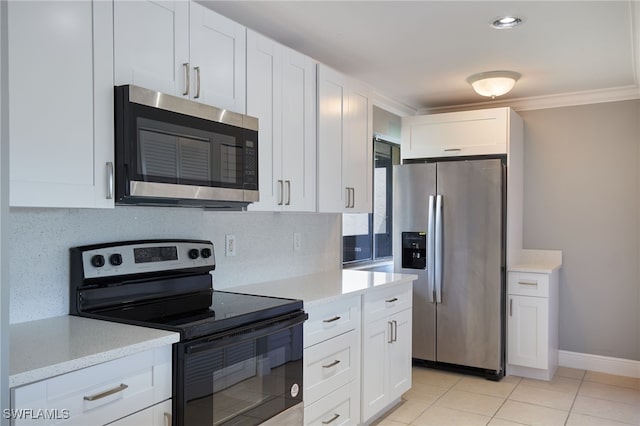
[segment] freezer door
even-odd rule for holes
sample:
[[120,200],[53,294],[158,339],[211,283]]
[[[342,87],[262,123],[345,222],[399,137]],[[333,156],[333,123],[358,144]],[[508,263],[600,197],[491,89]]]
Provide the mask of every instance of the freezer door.
[[500,159],[442,162],[437,164],[437,191],[441,198],[441,225],[442,237],[441,282],[435,282],[441,298],[437,306],[437,361],[498,371],[502,368],[502,350],[503,322],[502,309],[504,288],[503,219],[503,165]]
[[[436,188],[436,164],[411,164],[394,166],[394,205],[393,246],[394,270],[399,273],[417,274],[419,278],[413,283],[413,312],[412,343],[413,357],[424,360],[435,361],[435,340],[436,310],[433,298],[433,292],[429,287],[429,279],[428,274],[432,272],[429,267],[429,263],[433,261],[433,251],[429,244],[433,237],[429,231],[429,198],[434,199]],[[409,261],[405,260],[405,265],[410,264],[424,269],[403,268],[402,263],[403,232],[405,235],[405,241],[415,240],[420,241],[419,236],[423,234],[427,258],[427,262]],[[410,255],[420,250],[407,250],[404,255]]]

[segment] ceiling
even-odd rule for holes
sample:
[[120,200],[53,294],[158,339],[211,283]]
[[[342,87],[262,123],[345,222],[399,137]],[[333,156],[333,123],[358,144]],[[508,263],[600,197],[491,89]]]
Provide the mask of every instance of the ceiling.
[[[426,110],[463,105],[486,103],[488,99],[475,94],[465,79],[473,73],[496,70],[510,70],[523,74],[514,89],[497,100],[518,100],[581,93],[623,92],[640,98],[640,0],[614,1],[316,1],[216,1],[200,1],[210,8],[248,27],[336,69],[371,85],[385,96],[416,110]],[[517,28],[496,30],[489,25],[496,17],[515,15],[525,18],[525,23]]]

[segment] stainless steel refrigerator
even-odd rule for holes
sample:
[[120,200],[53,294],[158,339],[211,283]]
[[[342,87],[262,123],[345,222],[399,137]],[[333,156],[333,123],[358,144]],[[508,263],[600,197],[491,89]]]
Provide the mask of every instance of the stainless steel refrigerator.
[[394,268],[396,272],[417,274],[419,278],[414,282],[413,299],[413,359],[433,362],[446,367],[469,367],[493,380],[499,380],[504,373],[505,297],[505,228],[506,167],[503,158],[426,162],[394,166]]

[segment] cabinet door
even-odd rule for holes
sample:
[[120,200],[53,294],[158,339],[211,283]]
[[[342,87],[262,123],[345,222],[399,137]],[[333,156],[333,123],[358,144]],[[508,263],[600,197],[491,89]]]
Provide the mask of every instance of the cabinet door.
[[315,64],[311,58],[283,46],[282,81],[282,177],[285,189],[284,209],[292,211],[316,211],[316,114],[315,110],[316,98],[316,71]]
[[152,426],[172,426],[172,402],[170,398],[169,400],[163,402],[133,414],[111,423],[108,423],[109,426],[139,426],[143,425]]
[[388,353],[391,337],[391,330],[392,324],[388,317],[374,321],[365,323],[363,328],[362,379],[361,397],[362,401],[362,420],[366,421],[385,407],[388,402],[388,379],[390,366],[388,360]]
[[389,347],[389,357],[388,361],[389,369],[389,401],[399,397],[411,388],[412,360],[412,309],[407,309],[396,314],[391,317],[393,335],[392,336],[393,341]]
[[347,123],[347,132],[343,150],[343,169],[345,186],[351,189],[351,202],[348,213],[370,213],[372,209],[372,165],[373,161],[372,148],[373,144],[371,130],[372,107],[369,101],[368,91],[364,86],[350,81]]
[[259,118],[259,183],[260,201],[249,206],[250,210],[273,211],[282,209],[284,195],[284,183],[282,177],[282,49],[277,43],[248,29],[247,34],[247,114]]
[[185,64],[189,64],[189,3],[184,1],[133,1],[117,0],[113,3],[114,17],[114,55],[115,85],[133,84],[149,89],[179,96],[188,96],[187,77],[187,68]]
[[348,95],[345,77],[333,70],[320,64],[317,69],[318,85],[318,206],[319,212],[342,212],[347,210],[347,190],[343,183],[343,145],[345,141],[345,118],[348,111]]
[[109,2],[8,2],[8,69],[10,166],[10,205],[37,207],[113,207],[113,200],[108,198],[108,163],[113,163],[113,43],[112,10]]
[[508,126],[508,108],[495,108],[491,109],[406,117],[402,120],[402,158],[427,158],[471,155],[507,154]]
[[546,369],[548,353],[548,299],[536,297],[509,295],[508,338],[508,352],[507,356],[509,364]]
[[239,24],[197,3],[190,2],[190,57],[192,72],[191,79],[192,89],[189,95],[194,99],[218,107],[245,114],[245,93],[246,79],[245,66],[246,62],[245,53],[246,28]]

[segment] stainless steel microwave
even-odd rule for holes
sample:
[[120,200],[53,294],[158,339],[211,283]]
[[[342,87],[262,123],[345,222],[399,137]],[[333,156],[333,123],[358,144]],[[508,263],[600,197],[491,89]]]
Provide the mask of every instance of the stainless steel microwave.
[[248,203],[259,201],[258,184],[258,119],[196,102],[131,85],[115,86],[115,192],[117,204],[168,205],[222,208],[238,210],[245,208]]

